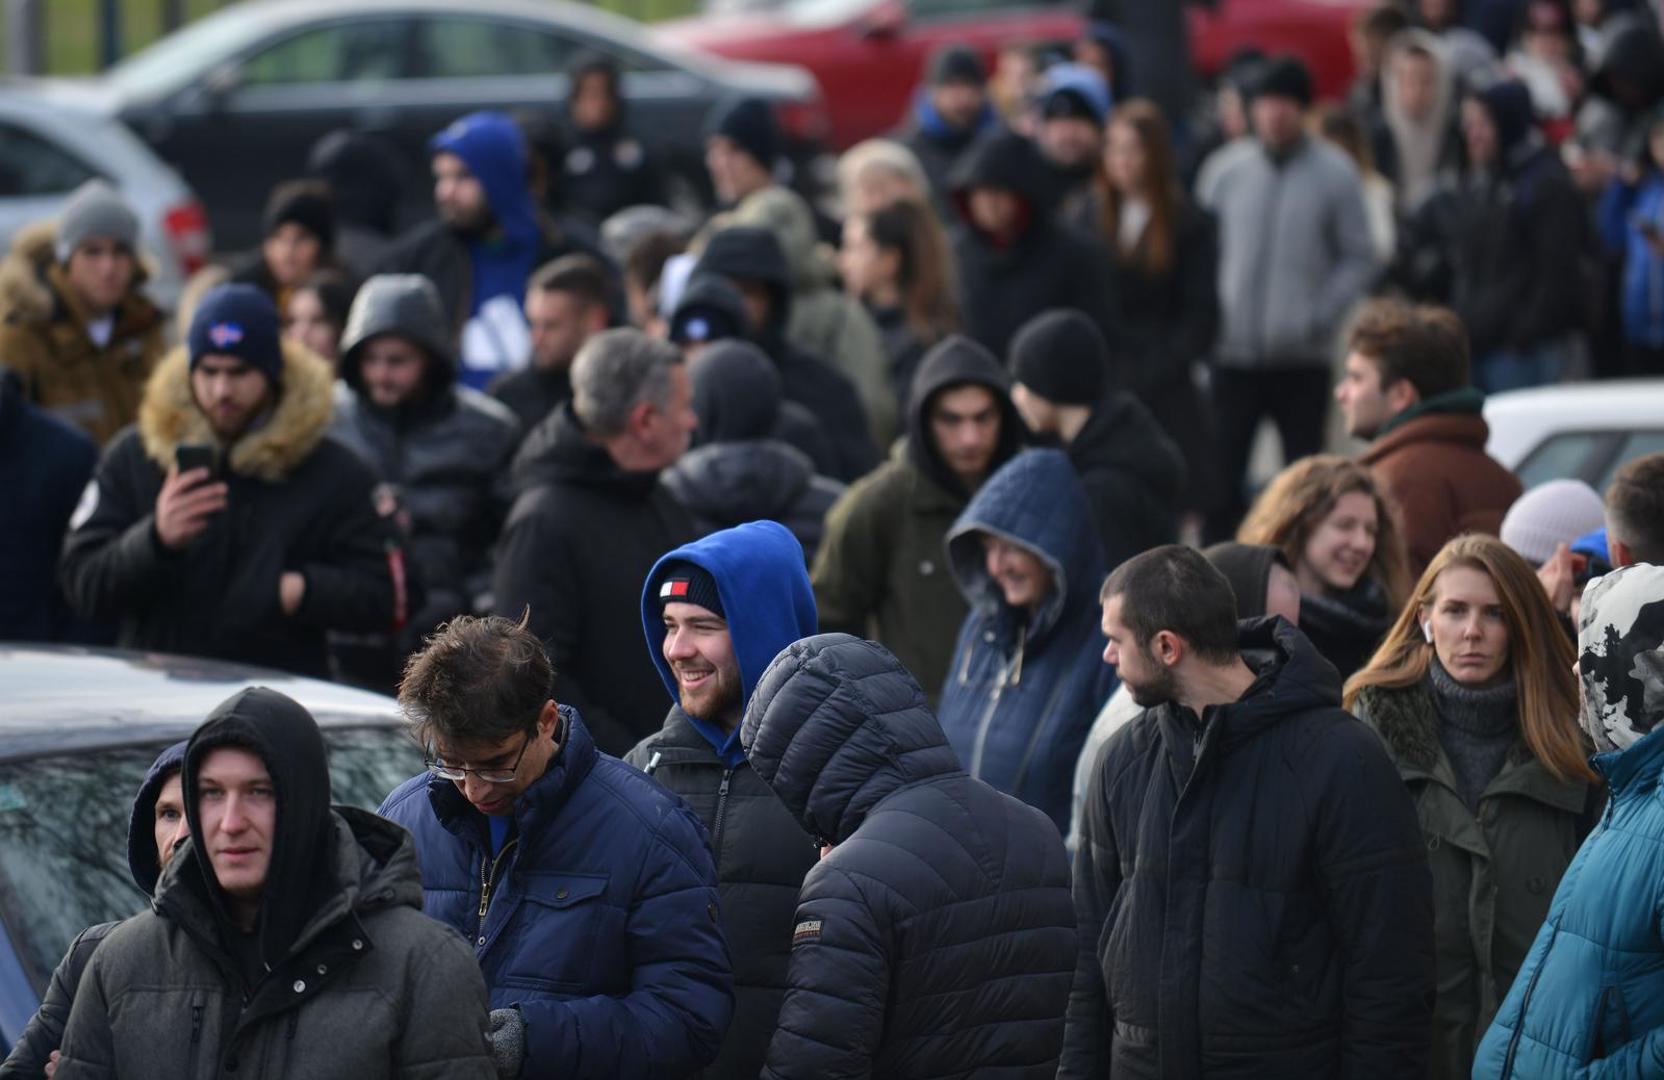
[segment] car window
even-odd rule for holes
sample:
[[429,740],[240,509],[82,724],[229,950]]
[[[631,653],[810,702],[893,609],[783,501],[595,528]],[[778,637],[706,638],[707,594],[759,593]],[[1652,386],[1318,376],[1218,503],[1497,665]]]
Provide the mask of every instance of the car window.
[[32,197],[69,193],[96,174],[76,158],[46,139],[30,131],[12,124],[0,122],[0,197]]
[[1643,431],[1628,433],[1616,453],[1595,485],[1596,491],[1605,492],[1617,470],[1624,464],[1636,458],[1664,450],[1664,431]]
[[565,71],[581,48],[574,40],[522,22],[508,22],[478,18],[459,17],[426,19],[418,25],[418,51],[422,60],[420,73],[429,78],[470,78],[551,75]]
[[[162,745],[27,760],[0,765],[0,919],[36,989],[41,989],[74,937],[87,926],[130,916],[143,908],[146,901],[131,880],[127,859],[130,800]],[[420,754],[400,728],[382,727],[327,730],[334,801],[373,810],[394,787],[422,769]]]
[[400,78],[404,68],[405,30],[401,23],[386,19],[344,22],[322,26],[291,36],[253,55],[242,66],[243,85],[260,86],[344,82],[381,82]]
[[1587,461],[1610,435],[1603,432],[1576,432],[1555,434],[1536,446],[1515,470],[1524,487],[1528,489],[1548,480],[1564,478],[1581,478]]

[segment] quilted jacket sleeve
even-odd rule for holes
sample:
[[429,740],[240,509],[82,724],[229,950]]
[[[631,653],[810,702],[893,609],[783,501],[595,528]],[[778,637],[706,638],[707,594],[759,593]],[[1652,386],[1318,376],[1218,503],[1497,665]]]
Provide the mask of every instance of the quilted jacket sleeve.
[[485,986],[471,949],[459,935],[430,923],[433,946],[424,947],[406,974],[406,1013],[396,1061],[390,1075],[398,1080],[495,1080],[496,1074],[487,1039],[489,1003]]
[[41,1076],[51,1053],[59,1049],[80,981],[93,952],[115,924],[100,924],[83,931],[75,939],[53,973],[39,1008],[24,1028],[10,1054],[0,1066],[0,1080],[30,1080]]
[[154,505],[159,481],[144,474],[149,468],[136,437],[130,433],[113,444],[101,462],[79,508],[72,519],[59,567],[61,586],[73,609],[85,619],[111,622],[171,589],[177,578],[181,560],[164,549],[154,530]]
[[763,1075],[765,1079],[855,1080],[873,1076],[873,1059],[882,1039],[891,972],[890,941],[861,881],[825,862],[809,872],[800,895],[785,995]]
[[1105,762],[1108,756],[1108,744],[1100,752],[1087,789],[1078,848],[1075,854],[1073,889],[1077,922],[1078,957],[1074,982],[1070,995],[1063,1051],[1058,1074],[1059,1080],[1085,1080],[1108,1077],[1113,1022],[1103,978],[1102,965],[1097,952],[1110,905],[1120,886],[1120,858],[1108,811]]
[[731,968],[717,904],[716,873],[702,827],[689,811],[679,808],[666,812],[637,887],[636,902],[627,927],[632,969],[631,992],[623,997],[596,996],[566,1001],[528,1001],[520,1004],[527,1027],[526,1080],[611,1080],[623,1077],[670,1077],[691,1075],[713,1061],[728,1030],[733,1007]]

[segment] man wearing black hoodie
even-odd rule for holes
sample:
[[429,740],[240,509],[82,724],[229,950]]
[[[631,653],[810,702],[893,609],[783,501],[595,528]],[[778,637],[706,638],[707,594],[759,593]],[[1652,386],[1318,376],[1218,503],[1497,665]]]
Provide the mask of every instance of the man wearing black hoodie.
[[1135,554],[1175,539],[1178,501],[1186,476],[1182,454],[1141,402],[1121,387],[1101,333],[1089,318],[1076,311],[1053,310],[1034,318],[1017,333],[1009,357],[1014,379],[1012,401],[1034,435],[1058,439],[1081,478],[1110,570]]
[[599,53],[585,53],[569,68],[570,90],[567,104],[571,139],[562,161],[559,188],[563,204],[596,226],[620,210],[637,205],[659,205],[665,202],[662,170],[630,130],[626,103],[621,92],[618,62]]
[[973,341],[954,334],[929,351],[914,379],[907,415],[908,432],[904,447],[876,470],[852,486],[831,510],[812,574],[822,630],[873,638],[884,644],[925,687],[943,686],[967,608],[947,564],[946,533],[983,482],[1021,447],[1022,423],[1009,398],[1009,377],[994,356]]
[[785,331],[790,315],[791,277],[782,246],[771,231],[757,226],[734,226],[717,231],[710,238],[693,272],[694,276],[709,275],[728,280],[743,297],[754,342],[768,354],[780,371],[785,400],[799,403],[813,413],[830,440],[836,459],[833,477],[848,482],[867,474],[876,463],[876,449],[854,384],[824,360],[801,351],[787,340]]
[[[180,774],[187,744],[181,741],[166,748],[149,768],[133,801],[128,838],[128,863],[134,884],[146,898],[153,893],[161,873],[187,835],[185,824]],[[122,923],[118,921],[93,925],[79,933],[54,971],[38,1010],[23,1030],[0,1069],[0,1080],[35,1080],[50,1063],[55,1063],[77,990],[95,949]]]
[[953,248],[961,284],[966,333],[996,355],[1004,355],[1016,330],[1033,317],[1051,308],[1075,308],[1095,319],[1109,337],[1107,251],[1056,224],[1047,165],[1030,139],[1002,130],[980,140],[967,153],[954,177],[953,200],[961,219],[953,234]]
[[85,971],[65,1035],[57,1080],[234,1074],[244,1064],[253,1075],[358,1078],[429,1075],[488,1080],[495,1076],[486,1032],[488,1005],[483,981],[461,937],[424,916],[413,840],[402,829],[363,810],[330,806],[330,777],[323,737],[313,717],[295,701],[268,688],[252,688],[227,699],[194,733],[185,752],[181,789],[191,838],[162,873],[152,908],[123,923],[100,945]]
[[546,644],[557,675],[554,697],[582,712],[598,747],[620,756],[660,725],[663,705],[652,662],[640,650],[619,648],[620,641],[634,640],[640,584],[659,555],[696,537],[692,521],[659,478],[686,450],[696,425],[687,370],[678,349],[629,328],[596,334],[580,351],[572,366],[573,397],[532,431],[513,464],[514,503],[503,531],[494,578],[495,612],[517,621],[529,607],[529,626]]

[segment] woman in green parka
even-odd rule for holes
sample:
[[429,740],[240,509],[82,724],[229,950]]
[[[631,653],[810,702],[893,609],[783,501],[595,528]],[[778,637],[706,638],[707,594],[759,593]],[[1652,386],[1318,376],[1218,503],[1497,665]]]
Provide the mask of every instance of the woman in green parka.
[[1434,1013],[1432,1076],[1437,1080],[1469,1077],[1476,1047],[1526,955],[1565,869],[1597,819],[1604,795],[1586,761],[1590,748],[1578,725],[1578,694],[1573,651],[1531,566],[1495,537],[1466,534],[1447,543],[1431,563],[1371,662],[1346,684],[1344,703],[1383,737],[1416,804],[1434,879],[1437,997]]

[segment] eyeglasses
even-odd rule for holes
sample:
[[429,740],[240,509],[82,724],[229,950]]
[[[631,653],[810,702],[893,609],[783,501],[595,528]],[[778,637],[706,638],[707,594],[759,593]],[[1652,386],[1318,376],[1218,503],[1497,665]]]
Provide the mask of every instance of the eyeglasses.
[[441,758],[431,756],[425,757],[425,765],[432,774],[441,778],[454,781],[461,781],[471,774],[486,782],[500,784],[513,782],[517,776],[518,769],[529,746],[531,735],[527,734],[523,740],[522,747],[512,766],[506,769],[484,769],[461,767],[448,764]]

